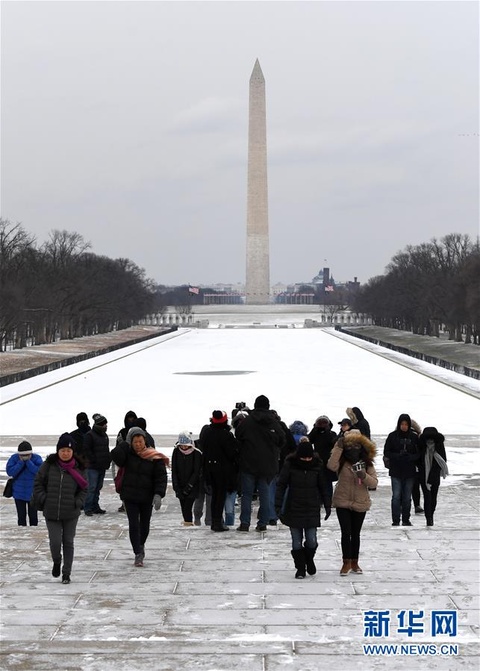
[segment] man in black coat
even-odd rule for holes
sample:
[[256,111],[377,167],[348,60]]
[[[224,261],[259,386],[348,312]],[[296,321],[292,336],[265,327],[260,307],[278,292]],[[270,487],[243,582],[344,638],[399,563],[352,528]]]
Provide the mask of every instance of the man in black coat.
[[236,430],[236,437],[240,444],[240,466],[242,498],[241,503],[240,525],[238,531],[249,531],[251,519],[252,498],[256,485],[258,489],[260,505],[258,522],[256,527],[256,531],[266,531],[270,516],[270,484],[278,472],[280,452],[285,442],[285,433],[270,408],[269,398],[261,394],[255,401],[254,408],[250,413],[238,426]]
[[211,529],[216,532],[228,531],[228,526],[223,524],[222,520],[227,494],[237,491],[237,479],[238,475],[237,468],[238,444],[227,421],[227,416],[224,411],[214,410],[209,425],[205,425],[200,432],[199,440],[202,447],[205,484],[211,488]]
[[77,429],[76,429],[70,433],[74,443],[74,452],[77,456],[84,457],[84,449],[83,444],[86,433],[91,430],[89,422],[88,415],[84,412],[79,412],[76,417],[76,421]]
[[87,469],[88,489],[84,507],[85,515],[90,516],[97,514],[105,514],[105,510],[101,509],[99,502],[100,491],[102,490],[106,470],[110,467],[111,461],[109,446],[109,439],[107,433],[107,419],[102,415],[97,413],[92,416],[94,424],[91,430],[85,434],[83,446],[84,448],[84,455],[87,462]]

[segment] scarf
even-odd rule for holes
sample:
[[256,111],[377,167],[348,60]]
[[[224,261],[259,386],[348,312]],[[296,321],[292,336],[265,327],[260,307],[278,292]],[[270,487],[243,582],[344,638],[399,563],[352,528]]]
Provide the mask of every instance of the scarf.
[[177,445],[177,446],[182,453],[186,455],[193,453],[194,449],[195,449],[193,445]]
[[141,457],[140,458],[152,461],[153,460],[162,459],[165,457],[154,448],[152,447],[145,447],[140,453],[136,452],[137,456]]
[[68,473],[75,481],[82,490],[86,490],[88,486],[87,480],[82,476],[80,472],[75,469],[75,467],[77,464],[73,457],[70,461],[66,462],[58,459],[58,464],[60,469]]
[[425,482],[427,490],[430,491],[431,489],[431,484],[428,483],[428,480],[434,458],[438,464],[441,471],[441,475],[444,479],[448,474],[448,469],[447,465],[445,461],[438,453],[435,449],[435,442],[432,440],[426,440],[425,465]]

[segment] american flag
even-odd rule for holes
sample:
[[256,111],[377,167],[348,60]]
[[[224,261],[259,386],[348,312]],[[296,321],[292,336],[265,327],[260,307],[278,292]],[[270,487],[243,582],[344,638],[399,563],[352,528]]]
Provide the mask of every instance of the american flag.
[[198,295],[199,293],[199,288],[197,287],[189,286],[189,292],[193,294]]

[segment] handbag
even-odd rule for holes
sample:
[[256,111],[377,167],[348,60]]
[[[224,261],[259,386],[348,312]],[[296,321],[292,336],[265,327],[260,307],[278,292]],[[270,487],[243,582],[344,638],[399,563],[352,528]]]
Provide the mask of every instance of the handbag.
[[3,497],[10,498],[13,496],[13,482],[14,478],[11,477],[7,479],[3,492]]
[[23,467],[17,475],[13,477],[8,478],[8,479],[5,485],[3,493],[3,497],[10,498],[13,496],[13,481],[25,470],[26,466],[24,465]]
[[125,467],[121,466],[122,467],[119,467],[117,472],[114,478],[115,487],[115,491],[119,494],[121,493],[121,489],[123,481],[123,479],[125,471]]

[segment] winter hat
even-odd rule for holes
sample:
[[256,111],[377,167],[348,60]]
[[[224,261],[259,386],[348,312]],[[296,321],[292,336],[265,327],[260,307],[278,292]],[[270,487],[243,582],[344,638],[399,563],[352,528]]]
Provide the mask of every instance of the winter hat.
[[76,422],[77,426],[81,423],[79,422],[85,422],[89,423],[88,415],[84,412],[81,412],[77,414],[76,418]]
[[226,412],[218,410],[214,410],[212,414],[212,418],[211,419],[212,423],[217,424],[226,423],[228,418]]
[[270,407],[270,402],[268,398],[264,395],[260,395],[255,399],[254,406],[255,409],[267,409],[267,411]]
[[301,441],[298,445],[296,452],[296,456],[299,458],[306,458],[313,457],[314,452],[313,451],[313,447],[311,443],[307,441]]
[[71,435],[68,433],[63,433],[59,438],[57,442],[56,448],[57,452],[61,449],[64,448],[69,448],[73,450],[74,448],[74,442]]
[[184,430],[179,433],[176,445],[189,445],[194,446],[194,441],[192,437],[192,433],[188,430]]
[[425,427],[422,434],[425,439],[433,439],[438,436],[441,435],[436,428],[437,427]]
[[22,456],[25,455],[32,454],[33,450],[32,449],[32,445],[27,441],[22,441],[18,446],[18,451]]
[[108,421],[105,416],[102,415],[98,413],[94,413],[96,414],[93,414],[92,418],[94,421],[94,423],[100,426],[107,424]]
[[143,430],[146,431],[147,424],[145,419],[141,417],[137,417],[135,421],[134,422],[133,426],[137,426]]
[[320,415],[315,421],[315,423],[318,427],[318,425],[325,425],[330,426],[331,422],[331,421],[328,416],[324,415]]
[[352,425],[352,422],[350,418],[344,418],[339,422],[338,423],[339,425],[348,424],[350,427],[351,429]]
[[136,435],[140,435],[144,437],[146,440],[146,434],[144,430],[139,427],[134,427],[130,428],[127,434],[126,441],[131,444],[131,443],[133,439]]

